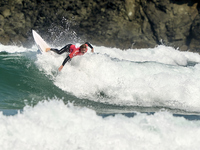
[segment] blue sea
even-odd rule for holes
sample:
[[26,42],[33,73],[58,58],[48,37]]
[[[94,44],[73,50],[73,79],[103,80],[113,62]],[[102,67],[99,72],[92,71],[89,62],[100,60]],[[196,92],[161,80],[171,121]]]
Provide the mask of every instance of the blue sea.
[[[58,72],[58,68],[62,63],[67,54],[60,55],[49,53],[41,54],[35,45],[30,48],[15,46],[8,46],[0,45],[0,149],[3,150],[134,150],[200,150],[200,55],[192,52],[182,52],[175,48],[162,45],[156,46],[155,48],[122,50],[117,48],[112,48],[101,46],[94,46],[95,53],[89,52],[82,56],[77,56],[73,58],[71,62],[66,64],[61,72]],[[79,46],[80,42],[75,44]],[[60,45],[60,48],[65,45]]]

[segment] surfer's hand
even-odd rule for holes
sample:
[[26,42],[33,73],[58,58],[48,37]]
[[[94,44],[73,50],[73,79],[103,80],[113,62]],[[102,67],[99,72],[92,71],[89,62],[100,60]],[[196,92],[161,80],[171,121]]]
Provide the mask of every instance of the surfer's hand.
[[63,67],[63,65],[61,65],[58,70],[61,71]]
[[91,52],[94,53],[94,48],[92,48]]

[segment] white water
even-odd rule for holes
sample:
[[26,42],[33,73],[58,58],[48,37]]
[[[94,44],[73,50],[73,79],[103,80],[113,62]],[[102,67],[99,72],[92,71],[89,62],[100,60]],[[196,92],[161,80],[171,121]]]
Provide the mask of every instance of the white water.
[[[36,63],[37,63],[39,67],[52,77],[54,84],[63,90],[68,92],[80,98],[86,98],[95,101],[106,103],[121,105],[128,105],[139,106],[154,107],[158,106],[163,107],[167,107],[175,109],[177,108],[189,111],[195,111],[200,112],[200,63],[200,54],[189,52],[181,52],[171,47],[160,46],[150,49],[132,49],[125,51],[115,48],[95,47],[95,53],[88,52],[83,56],[77,56],[72,59],[71,63],[67,63],[61,72],[60,71],[56,77],[55,73],[60,65],[61,65],[66,55],[48,55],[50,54],[43,55],[37,54],[38,59]],[[191,62],[196,63],[192,66],[188,66]]]
[[[192,112],[200,112],[200,54],[189,52],[181,52],[171,47],[163,46],[159,46],[154,48],[144,49],[130,49],[125,51],[115,48],[100,47],[94,46],[95,52],[93,55],[90,51],[82,56],[77,56],[73,58],[71,62],[66,64],[62,71],[57,74],[58,68],[62,63],[67,54],[59,55],[55,54],[51,55],[49,53],[41,55],[42,54],[36,54],[37,59],[35,63],[36,63],[40,70],[45,72],[53,80],[54,84],[63,90],[70,93],[80,98],[86,98],[95,101],[99,101],[105,103],[115,104],[120,105],[152,107],[167,107],[175,109],[180,109]],[[29,49],[15,46],[6,46],[0,45],[0,52],[5,51],[11,53],[21,53],[29,51],[33,52],[37,50],[36,46]],[[192,66],[187,66],[192,62],[197,64]]]
[[[200,55],[189,52],[180,52],[172,48],[164,46],[160,46],[152,49],[133,50],[123,51],[113,48],[95,47],[96,54],[88,53],[80,57],[74,57],[72,61],[65,66],[61,72],[55,75],[55,73],[65,57],[65,55],[60,56],[54,55],[45,55],[37,54],[37,58],[36,63],[41,70],[52,78],[56,85],[65,91],[70,92],[78,97],[85,97],[95,101],[99,101],[117,104],[151,106],[167,106],[177,109],[183,109],[191,111],[200,111],[199,99],[200,95],[199,79],[200,71]],[[174,117],[171,113],[165,112],[158,112],[153,115],[142,114],[138,113],[135,117],[129,118],[122,115],[111,116],[106,118],[96,115],[95,111],[85,108],[75,107],[71,104],[65,105],[60,99],[49,99],[51,100],[41,102],[34,107],[25,107],[23,113],[12,116],[5,116],[0,111],[0,149],[5,150],[64,150],[68,149],[73,150],[128,150],[132,149],[139,150],[200,150],[200,121],[189,121],[181,117]],[[29,51],[37,51],[36,47],[29,49],[13,46],[4,46],[0,45],[0,51],[6,51],[10,53],[21,53]],[[100,98],[97,93],[100,91],[104,92],[108,97]],[[193,66],[184,67],[191,61],[198,63]]]
[[123,150],[129,150],[133,149],[140,150],[175,150],[173,149],[182,150],[198,150],[200,147],[200,141],[199,137],[200,133],[200,121],[189,121],[181,117],[173,117],[170,113],[164,112],[159,112],[153,115],[139,114],[132,118],[128,118],[122,115],[111,116],[104,118],[100,116],[96,115],[94,111],[86,108],[75,107],[71,104],[66,105],[60,100],[52,100],[41,102],[35,107],[25,107],[23,113],[12,116],[5,116],[0,113],[0,146],[2,150],[13,150],[11,149],[20,150],[68,150],[66,149],[74,150]]
[[27,49],[27,48],[16,46],[8,45],[4,45],[0,44],[0,52],[16,53],[19,53],[24,52],[31,51],[35,52],[34,51],[36,52],[36,46],[35,46],[32,48]]

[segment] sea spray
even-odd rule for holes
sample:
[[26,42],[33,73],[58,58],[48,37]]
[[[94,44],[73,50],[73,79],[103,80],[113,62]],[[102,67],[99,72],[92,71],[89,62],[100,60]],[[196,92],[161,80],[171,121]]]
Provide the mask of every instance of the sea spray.
[[57,149],[61,150],[68,149],[84,149],[88,150],[97,149],[103,149],[105,150],[114,149],[118,150],[123,149],[127,150],[130,149],[158,149],[162,150],[175,149],[200,149],[200,141],[198,137],[200,133],[200,121],[189,121],[181,117],[175,117],[171,114],[167,112],[158,112],[152,115],[137,113],[137,115],[129,118],[120,114],[103,118],[90,109],[77,107],[69,103],[66,106],[60,99],[53,99],[49,101],[43,101],[39,103],[34,107],[25,107],[23,112],[13,116],[5,116],[0,113],[0,132],[1,136],[0,141],[1,148],[4,150],[13,149],[19,150],[32,149]]

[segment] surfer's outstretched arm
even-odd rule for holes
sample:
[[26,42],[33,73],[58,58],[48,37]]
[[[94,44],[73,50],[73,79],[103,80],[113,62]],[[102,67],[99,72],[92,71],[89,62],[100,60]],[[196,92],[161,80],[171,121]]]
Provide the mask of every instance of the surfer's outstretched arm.
[[61,66],[60,66],[58,70],[61,71],[64,66],[67,62],[67,61],[71,60],[70,56],[68,55],[63,62]]
[[93,47],[89,42],[85,42],[85,44],[86,44],[90,47],[92,52],[94,52],[94,48]]
[[63,67],[63,65],[61,65],[58,70],[61,71]]

